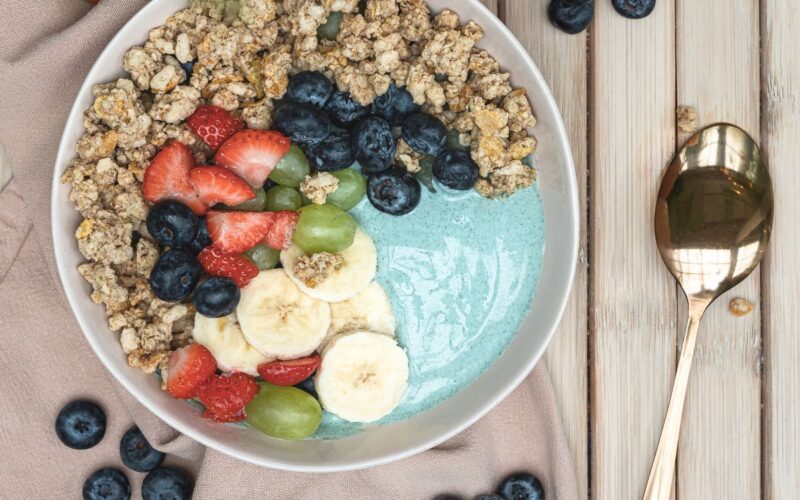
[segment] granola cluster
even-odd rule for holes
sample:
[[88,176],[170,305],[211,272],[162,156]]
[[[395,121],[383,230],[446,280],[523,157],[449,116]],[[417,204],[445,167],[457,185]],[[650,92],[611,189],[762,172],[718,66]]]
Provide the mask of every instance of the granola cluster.
[[341,268],[344,262],[342,255],[326,252],[321,252],[312,254],[300,256],[296,262],[293,270],[295,276],[304,282],[307,287],[314,288],[324,281],[334,272]]

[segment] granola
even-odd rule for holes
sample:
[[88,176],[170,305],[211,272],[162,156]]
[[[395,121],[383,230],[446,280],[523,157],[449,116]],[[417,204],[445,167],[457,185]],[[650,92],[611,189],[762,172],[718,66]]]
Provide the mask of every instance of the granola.
[[339,183],[339,179],[333,175],[327,172],[320,172],[312,176],[306,176],[299,188],[302,194],[306,196],[311,202],[317,205],[321,205],[325,204],[327,196],[335,191]]
[[294,266],[294,272],[295,276],[304,282],[308,287],[313,288],[317,286],[343,265],[343,259],[341,255],[323,252],[300,256]]

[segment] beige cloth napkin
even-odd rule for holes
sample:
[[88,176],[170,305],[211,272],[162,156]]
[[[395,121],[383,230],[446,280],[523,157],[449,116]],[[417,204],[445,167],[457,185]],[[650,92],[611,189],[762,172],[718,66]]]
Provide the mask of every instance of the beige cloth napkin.
[[[0,5],[0,140],[6,147],[16,178],[0,195],[0,373],[0,402],[0,498],[78,498],[82,482],[94,469],[110,465],[122,468],[118,454],[119,438],[135,420],[154,445],[171,454],[167,463],[177,464],[196,476],[195,499],[277,498],[282,499],[423,499],[447,491],[468,497],[493,490],[501,477],[516,470],[530,470],[544,481],[549,499],[571,500],[577,498],[575,475],[547,374],[541,365],[512,395],[481,421],[440,447],[409,459],[364,471],[330,474],[304,474],[275,471],[246,464],[200,445],[177,433],[133,400],[105,371],[86,343],[65,302],[55,271],[49,225],[49,198],[53,163],[63,124],[81,81],[105,44],[146,1],[142,0],[104,0],[92,10],[84,0],[37,1],[25,0],[1,0]],[[105,408],[109,420],[105,439],[89,451],[74,451],[60,444],[53,431],[54,416],[65,402],[80,397],[96,400]],[[137,499],[142,474],[126,471]]]

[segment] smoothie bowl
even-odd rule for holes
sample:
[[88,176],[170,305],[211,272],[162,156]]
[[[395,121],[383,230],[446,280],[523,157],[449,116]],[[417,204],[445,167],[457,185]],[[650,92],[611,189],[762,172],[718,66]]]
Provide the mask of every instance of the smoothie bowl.
[[52,214],[57,266],[68,299],[82,330],[102,362],[140,402],[173,427],[208,446],[255,464],[298,471],[338,471],[378,465],[423,451],[461,431],[491,409],[521,382],[543,353],[565,306],[577,258],[578,230],[577,189],[565,131],[550,92],[529,56],[503,25],[477,1],[460,2],[455,13],[445,1],[391,0],[270,1],[266,0],[171,2],[153,0],[128,22],[99,57],[78,94],[61,141],[53,185]]

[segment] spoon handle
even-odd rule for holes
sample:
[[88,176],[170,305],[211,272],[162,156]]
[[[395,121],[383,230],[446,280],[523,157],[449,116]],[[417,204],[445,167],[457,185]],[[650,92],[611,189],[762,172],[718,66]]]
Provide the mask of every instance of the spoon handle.
[[643,500],[669,500],[674,474],[676,456],[686,392],[696,343],[696,338],[700,320],[708,304],[690,300],[690,308],[689,319],[669,405],[655,457],[652,465]]

